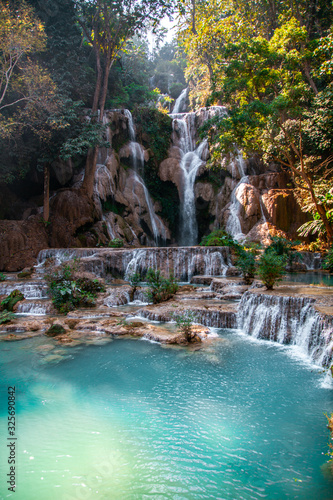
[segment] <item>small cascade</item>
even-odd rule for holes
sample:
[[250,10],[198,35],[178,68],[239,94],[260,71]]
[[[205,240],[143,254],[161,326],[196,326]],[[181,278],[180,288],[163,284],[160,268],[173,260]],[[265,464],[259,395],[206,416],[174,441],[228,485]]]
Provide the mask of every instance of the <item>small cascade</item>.
[[182,113],[185,111],[186,107],[186,102],[188,94],[188,88],[184,89],[183,90],[177,99],[176,99],[174,107],[172,112],[173,114]]
[[180,197],[181,201],[180,210],[180,246],[187,246],[196,245],[198,237],[198,227],[196,217],[196,213],[194,187],[197,174],[200,167],[205,164],[209,154],[207,141],[205,138],[197,147],[196,142],[197,130],[199,126],[209,119],[217,115],[225,114],[226,111],[224,107],[214,106],[214,107],[201,109],[194,113],[179,114],[174,111],[170,116],[173,120],[173,142],[179,148],[181,157],[180,167],[182,174],[182,183]]
[[332,359],[333,337],[333,323],[332,318],[318,312],[314,307],[314,298],[281,296],[246,292],[243,296],[239,305],[237,316],[238,327],[245,333],[255,338],[271,340],[283,344],[289,344],[297,346],[301,353],[317,364],[326,367],[330,366]]
[[173,274],[177,280],[189,282],[193,275],[199,274],[207,276],[220,275],[225,275],[229,266],[230,258],[230,254],[229,249],[224,247],[206,248],[185,248],[179,247],[170,249],[160,248],[160,251],[153,251],[153,249],[140,249],[132,251],[126,266],[125,273],[125,277],[135,273],[145,274],[149,268],[163,271],[166,276]]
[[193,275],[218,276],[225,276],[231,264],[231,255],[228,247],[180,247],[174,248],[159,247],[155,248],[127,249],[108,249],[104,248],[88,249],[53,249],[43,250],[38,257],[38,264],[41,271],[43,263],[47,263],[48,259],[56,265],[75,258],[80,259],[80,269],[94,273],[104,278],[109,272],[115,276],[123,278],[135,273],[146,274],[148,269],[161,270],[165,276],[174,275],[176,279],[185,282],[190,281]]
[[28,282],[0,283],[0,295],[8,295],[14,291],[14,290],[18,290],[24,295],[25,299],[43,299],[48,298],[47,292],[47,288],[46,284],[40,281],[34,282]]
[[130,147],[133,165],[134,175],[133,195],[138,199],[135,193],[135,188],[138,184],[143,189],[152,229],[155,244],[157,245],[160,240],[165,243],[167,238],[165,228],[163,222],[156,214],[154,210],[153,203],[143,179],[140,174],[142,174],[144,169],[144,151],[142,145],[136,142],[136,137],[133,119],[130,110],[124,110],[125,115],[128,119],[128,125],[130,140]]
[[59,265],[75,258],[85,258],[95,256],[97,249],[91,249],[85,248],[83,249],[46,249],[39,252],[37,260],[37,271],[39,266],[43,266],[47,263],[47,259],[51,261],[52,265]]
[[[222,311],[216,308],[202,309],[199,307],[195,307],[193,311],[195,315],[195,322],[209,327],[216,328],[236,328],[236,314],[232,311]],[[151,321],[162,322],[168,322],[173,320],[172,314],[170,314],[170,311],[158,311],[147,309],[141,309],[135,313],[138,315],[136,316],[147,319]]]
[[313,253],[315,252],[299,252],[299,256],[297,259],[300,264],[304,264],[306,266],[306,270],[310,271],[311,270],[317,270],[322,269],[322,256],[319,252]]
[[101,200],[106,201],[108,197],[113,195],[115,191],[115,185],[109,170],[106,165],[102,164],[98,164],[96,168],[94,188],[95,193]]
[[232,166],[232,178],[236,179],[238,174],[241,178],[232,192],[231,197],[231,201],[229,209],[229,216],[226,225],[226,231],[233,236],[234,240],[241,240],[244,236],[241,226],[240,219],[240,213],[241,205],[238,199],[239,189],[241,185],[248,182],[248,177],[245,173],[245,169],[246,167],[244,159],[239,152],[236,159],[234,159]]
[[[239,199],[242,192],[242,184],[250,184],[249,178],[246,174],[246,163],[241,153],[237,150],[237,155],[232,164],[232,179],[235,180],[240,177],[239,181],[236,185],[232,192],[229,209],[229,216],[226,223],[226,231],[236,240],[240,241],[245,238],[242,230],[240,213],[242,206]],[[259,196],[259,201],[261,213],[261,219],[263,223],[267,222],[264,212],[264,208],[261,196]]]
[[52,312],[52,303],[48,301],[42,301],[26,300],[18,303],[16,312],[22,315],[43,316]]
[[[100,147],[98,151],[98,153],[97,164],[101,165],[105,164],[110,152],[110,149],[106,147]],[[102,122],[105,128],[105,137],[107,142],[111,145],[112,138],[111,137],[111,133],[109,125],[109,119],[106,113],[104,113],[103,117]]]

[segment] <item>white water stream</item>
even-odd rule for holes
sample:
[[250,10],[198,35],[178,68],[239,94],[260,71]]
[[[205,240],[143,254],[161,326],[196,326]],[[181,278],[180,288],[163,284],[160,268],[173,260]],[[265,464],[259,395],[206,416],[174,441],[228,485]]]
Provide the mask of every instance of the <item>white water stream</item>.
[[130,140],[130,147],[133,165],[134,176],[133,195],[138,199],[135,193],[135,186],[138,185],[143,189],[145,199],[148,211],[155,244],[157,245],[161,239],[165,243],[167,237],[164,225],[160,218],[157,216],[154,210],[153,203],[143,179],[140,174],[143,170],[144,164],[144,153],[142,145],[136,142],[136,136],[132,114],[129,110],[124,110],[125,115],[128,119],[128,124]]
[[174,112],[170,116],[173,120],[174,142],[175,146],[179,148],[181,159],[180,166],[182,177],[182,182],[180,196],[180,217],[179,244],[182,246],[189,246],[198,244],[198,228],[196,216],[195,197],[194,189],[196,177],[201,166],[204,165],[209,153],[207,139],[205,139],[197,145],[197,128],[209,119],[217,115],[225,114],[225,108],[220,106],[215,106],[210,108],[203,108],[194,113],[182,113],[178,114]]

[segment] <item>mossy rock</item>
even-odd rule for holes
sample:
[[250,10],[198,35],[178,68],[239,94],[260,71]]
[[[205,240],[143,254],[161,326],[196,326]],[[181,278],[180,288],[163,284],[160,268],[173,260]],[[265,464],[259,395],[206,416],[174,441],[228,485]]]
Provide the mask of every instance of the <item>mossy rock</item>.
[[33,272],[34,271],[24,271],[18,274],[18,278],[23,279],[25,279],[30,278]]
[[65,328],[62,325],[58,324],[53,324],[44,334],[50,337],[54,337],[65,333],[66,332]]
[[10,295],[4,299],[1,303],[1,310],[13,311],[13,309],[17,302],[24,300],[24,296],[23,293],[16,289],[17,290],[12,291]]

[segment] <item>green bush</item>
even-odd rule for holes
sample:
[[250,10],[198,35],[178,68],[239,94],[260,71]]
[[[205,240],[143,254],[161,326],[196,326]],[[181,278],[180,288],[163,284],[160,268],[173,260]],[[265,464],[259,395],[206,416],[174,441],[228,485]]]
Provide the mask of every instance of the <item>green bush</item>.
[[150,268],[149,268],[146,276],[146,280],[150,286],[146,294],[149,302],[156,304],[170,299],[177,292],[179,288],[178,284],[171,274],[168,279],[163,277],[163,276],[159,270],[156,271]]
[[323,262],[323,266],[322,267],[327,270],[331,273],[333,273],[333,246],[328,252]]
[[105,291],[104,286],[97,280],[92,280],[85,277],[76,277],[74,271],[67,265],[63,265],[60,270],[46,276],[46,280],[48,284],[48,290],[55,308],[61,313],[67,314],[70,311],[78,307],[92,307],[96,305],[97,293]]
[[0,273],[0,282],[5,281],[7,278],[7,276],[1,272]]
[[291,241],[279,236],[270,236],[272,243],[265,249],[265,253],[270,253],[272,252],[280,256],[286,256],[288,261],[289,266],[292,266],[295,259],[301,255],[297,252],[293,251],[295,247],[300,244],[300,241]]
[[184,334],[185,340],[188,342],[192,342],[195,336],[193,333],[192,328],[193,323],[197,320],[195,313],[191,311],[187,311],[181,314],[179,313],[174,313],[173,318],[176,322],[179,331],[183,334]]
[[275,283],[282,280],[282,278],[286,271],[287,257],[283,255],[278,255],[271,251],[272,252],[264,253],[260,258],[258,264],[258,274],[260,278],[268,290],[272,290]]
[[20,291],[16,289],[17,290],[12,291],[9,296],[6,297],[1,303],[1,310],[12,311],[17,302],[24,300],[24,295]]
[[208,235],[203,237],[201,242],[200,245],[203,246],[221,246],[237,248],[241,248],[239,244],[232,237],[232,236],[225,231],[221,229],[214,230],[214,231]]
[[124,241],[122,239],[118,238],[113,238],[115,239],[110,240],[108,244],[108,247],[113,248],[120,248],[124,246]]
[[139,284],[142,280],[140,273],[132,273],[134,274],[128,275],[127,279],[132,287],[135,288],[137,288]]
[[9,322],[15,319],[15,314],[9,311],[5,310],[5,311],[0,312],[0,324],[4,324]]
[[255,276],[256,270],[256,264],[255,255],[249,251],[248,251],[242,249],[238,254],[235,266],[241,270],[243,274],[244,280],[247,284],[251,284]]

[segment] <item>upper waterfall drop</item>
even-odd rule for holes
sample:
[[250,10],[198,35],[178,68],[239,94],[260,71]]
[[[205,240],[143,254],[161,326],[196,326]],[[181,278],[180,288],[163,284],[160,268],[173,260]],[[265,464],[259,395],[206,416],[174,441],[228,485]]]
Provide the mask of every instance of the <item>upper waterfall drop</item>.
[[182,176],[182,183],[180,193],[180,235],[179,244],[182,246],[192,246],[198,244],[198,228],[196,216],[195,197],[194,189],[196,177],[200,167],[205,164],[209,154],[207,138],[197,144],[197,129],[207,120],[217,115],[225,115],[226,109],[220,106],[213,106],[209,108],[202,108],[195,112],[187,113],[173,113],[169,115],[173,120],[173,145],[179,148],[181,160],[180,163],[180,169]]
[[184,107],[185,109],[186,102],[188,95],[188,88],[187,88],[185,89],[184,89],[176,100],[175,103],[172,113],[175,114],[181,113],[184,112]]
[[157,216],[154,210],[153,203],[148,190],[141,175],[139,174],[143,173],[144,165],[144,153],[142,145],[136,142],[136,134],[132,115],[130,111],[126,109],[124,113],[128,120],[128,126],[130,141],[130,148],[132,157],[134,176],[133,194],[135,197],[135,185],[141,186],[143,190],[145,199],[149,214],[155,244],[157,247],[160,240],[161,240],[165,243],[167,237],[164,225],[160,218]]

